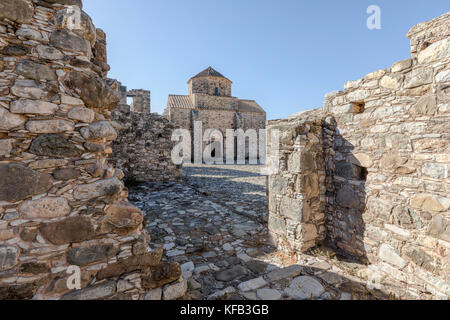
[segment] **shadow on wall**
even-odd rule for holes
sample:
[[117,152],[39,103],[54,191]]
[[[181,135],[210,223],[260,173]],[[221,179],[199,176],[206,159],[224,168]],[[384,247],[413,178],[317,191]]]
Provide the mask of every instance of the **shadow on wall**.
[[335,249],[343,255],[353,259],[357,259],[362,263],[366,264],[369,262],[366,253],[365,247],[363,241],[366,228],[363,215],[366,209],[366,182],[368,173],[367,168],[364,167],[353,152],[354,146],[341,135],[338,128],[336,126],[333,144],[333,149],[335,152],[334,161],[334,174],[332,177],[332,187],[334,191],[334,201],[333,205],[327,214],[327,222],[326,226],[327,230],[326,244]]

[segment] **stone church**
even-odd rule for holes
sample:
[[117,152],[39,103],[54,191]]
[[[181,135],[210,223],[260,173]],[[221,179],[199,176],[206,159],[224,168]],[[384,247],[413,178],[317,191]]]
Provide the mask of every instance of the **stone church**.
[[221,131],[225,138],[227,129],[242,129],[246,131],[249,129],[265,129],[266,119],[266,113],[258,104],[255,100],[240,99],[232,96],[232,81],[228,79],[220,73],[211,67],[208,68],[188,80],[188,95],[169,95],[167,106],[163,115],[178,128],[188,129],[192,132],[194,121],[201,121],[203,130],[213,128]]

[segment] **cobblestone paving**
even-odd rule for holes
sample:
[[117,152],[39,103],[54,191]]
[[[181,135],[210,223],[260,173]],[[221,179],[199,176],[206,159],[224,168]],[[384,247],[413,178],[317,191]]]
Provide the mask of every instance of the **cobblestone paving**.
[[366,299],[373,298],[373,290],[367,289],[355,275],[363,269],[360,265],[337,260],[325,251],[318,257],[311,255],[303,255],[295,259],[278,252],[269,244],[266,226],[263,221],[266,214],[266,177],[259,174],[261,166],[203,166],[189,165],[184,168],[185,183],[151,183],[138,186],[130,189],[130,199],[145,212],[148,227],[152,236],[152,243],[165,248],[165,260],[176,261],[182,265],[183,278],[188,281],[188,291],[185,298],[194,300],[211,299],[247,300],[334,299]]

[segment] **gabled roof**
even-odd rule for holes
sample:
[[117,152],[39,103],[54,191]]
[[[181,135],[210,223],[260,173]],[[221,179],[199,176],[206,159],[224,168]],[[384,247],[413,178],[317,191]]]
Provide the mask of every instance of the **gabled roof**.
[[214,69],[210,66],[209,67],[196,75],[189,80],[189,81],[192,79],[202,77],[209,77],[207,76],[214,77],[218,77],[223,78],[231,82],[231,80],[230,80]]
[[256,101],[252,100],[245,100],[243,99],[238,101],[238,111],[243,112],[248,112],[265,113],[265,111],[259,105]]
[[193,109],[193,106],[191,97],[187,95],[169,95],[167,106],[169,108],[178,108],[189,109]]

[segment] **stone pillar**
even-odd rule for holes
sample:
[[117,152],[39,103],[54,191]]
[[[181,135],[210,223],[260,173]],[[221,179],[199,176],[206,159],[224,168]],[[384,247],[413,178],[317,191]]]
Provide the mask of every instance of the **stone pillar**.
[[[279,160],[279,172],[269,176],[268,186],[269,208],[269,230],[272,242],[280,249],[290,253],[304,252],[313,247],[324,240],[326,234],[324,209],[325,205],[325,166],[323,156],[322,131],[322,120],[306,121],[297,121],[269,121],[267,135],[271,136],[271,130],[279,130],[280,141]],[[269,159],[273,157],[270,153],[272,149],[269,145],[267,157]]]
[[[108,164],[107,158],[111,151],[111,143],[117,136],[116,125],[111,119],[111,112],[118,104],[119,98],[111,86],[117,85],[105,79],[106,57],[101,58],[100,49],[106,38],[99,35],[88,15],[81,11],[81,0],[51,0],[40,1],[20,0],[0,0],[0,7],[0,148],[0,299],[96,299],[117,298],[136,299],[143,298],[147,292],[180,279],[181,272],[178,264],[161,264],[162,250],[147,251],[149,237],[143,229],[143,213],[127,201],[127,191],[121,180],[123,173]],[[70,266],[80,271],[81,291],[68,286],[68,270]],[[74,25],[69,22],[74,9],[79,18]],[[154,279],[153,273],[164,274],[163,279]]]

